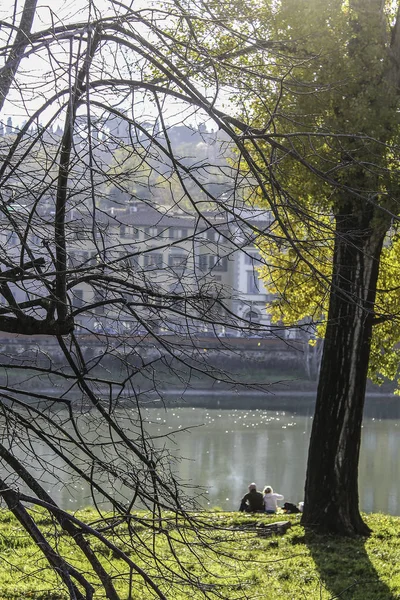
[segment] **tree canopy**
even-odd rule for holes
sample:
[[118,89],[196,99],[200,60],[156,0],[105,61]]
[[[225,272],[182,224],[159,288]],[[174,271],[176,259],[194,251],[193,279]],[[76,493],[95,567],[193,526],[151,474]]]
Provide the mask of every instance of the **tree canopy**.
[[325,339],[308,462],[303,523],[330,531],[351,534],[368,532],[358,512],[357,470],[367,371],[378,381],[381,375],[393,377],[398,373],[399,310],[397,282],[399,270],[398,253],[398,216],[399,72],[398,3],[364,2],[297,3],[288,1],[274,5],[276,30],[288,43],[283,56],[272,69],[282,69],[282,61],[290,61],[290,69],[282,82],[275,110],[266,112],[262,98],[249,103],[262,139],[281,137],[286,145],[274,151],[269,164],[266,187],[275,198],[276,214],[276,243],[271,235],[262,246],[271,262],[260,273],[274,287],[280,297],[273,310],[277,317],[296,321],[312,317]]
[[[260,273],[280,296],[273,308],[276,317],[287,323],[312,318],[325,338],[307,470],[303,524],[350,535],[369,533],[358,511],[357,469],[368,365],[375,378],[397,375],[398,309],[397,285],[398,261],[398,140],[400,39],[398,2],[362,1],[299,2],[283,0],[279,2],[223,3],[204,11],[213,21],[211,36],[204,35],[202,42],[210,47],[209,62],[225,83],[232,108],[242,117],[231,121],[240,133],[237,143],[242,171],[250,170],[257,186],[249,195],[249,202],[269,207],[275,218],[266,238],[261,235],[257,241],[264,250],[265,266]],[[198,28],[204,34],[205,26]]]
[[[264,268],[262,275],[275,289],[279,298],[272,309],[276,317],[288,324],[310,317],[318,324],[320,335],[324,333],[323,319],[327,317],[334,242],[333,219],[346,191],[350,189],[355,203],[363,211],[374,206],[373,229],[388,232],[382,253],[375,310],[375,321],[370,370],[370,374],[375,380],[382,376],[394,378],[397,372],[399,330],[398,326],[399,296],[396,282],[399,273],[398,252],[398,149],[399,145],[398,86],[393,80],[397,67],[393,64],[395,50],[390,44],[395,32],[393,28],[394,4],[389,2],[385,11],[380,10],[382,3],[361,3],[308,3],[306,7],[298,3],[283,2],[277,16],[280,34],[291,34],[293,58],[302,62],[293,68],[279,104],[279,113],[273,123],[280,132],[297,133],[293,136],[295,152],[307,157],[316,170],[312,170],[290,157],[282,155],[273,173],[285,191],[286,201],[281,211],[281,216],[296,245],[281,242],[285,232],[280,224],[276,225],[279,247],[269,238],[264,246],[271,268]],[[256,103],[254,110],[262,113],[260,103]],[[304,260],[299,257],[299,246]],[[299,210],[304,212],[298,220]]]

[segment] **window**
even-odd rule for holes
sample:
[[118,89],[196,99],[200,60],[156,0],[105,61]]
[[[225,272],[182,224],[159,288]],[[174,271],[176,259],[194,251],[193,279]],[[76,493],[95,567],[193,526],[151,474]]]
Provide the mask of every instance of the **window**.
[[259,323],[261,319],[260,314],[257,312],[253,310],[251,310],[246,313],[245,318],[247,320],[251,323]]
[[258,262],[260,259],[259,255],[255,253],[247,253],[249,254],[245,254],[245,265],[252,266],[254,266],[254,262]]
[[183,238],[187,237],[188,233],[188,229],[186,228],[182,228],[178,230],[178,236],[179,238]]
[[139,230],[136,228],[126,225],[120,225],[119,234],[120,232],[120,237],[125,239],[131,237],[135,239],[138,239],[139,235]]
[[258,240],[259,236],[258,234],[254,234],[248,239],[247,244],[248,246],[252,246],[254,247],[257,240]]
[[75,230],[75,234],[74,236],[76,241],[83,241],[87,239],[88,237],[87,231],[86,231],[83,229],[77,229],[79,230]]
[[188,233],[188,229],[187,228],[169,227],[167,236],[171,239],[181,239],[187,237]]
[[79,289],[73,289],[72,292],[72,302],[73,308],[77,309],[83,307],[83,290]]
[[69,268],[74,268],[76,269],[86,267],[88,266],[89,258],[89,253],[85,251],[71,251],[68,258],[68,264]]
[[16,232],[12,232],[10,235],[9,240],[10,245],[14,246],[19,244],[19,238]]
[[41,246],[42,244],[42,239],[41,237],[37,235],[33,235],[31,241],[32,244],[36,246]]
[[257,276],[257,274],[252,271],[247,273],[247,293],[252,294],[257,294],[260,292],[259,285],[259,280]]
[[185,267],[187,262],[187,258],[185,255],[181,254],[170,254],[168,261],[169,266],[174,267],[183,268]]
[[123,260],[121,264],[123,268],[136,270],[135,269],[140,269],[139,255],[135,255],[131,256],[131,255],[124,254],[124,256]]
[[162,268],[163,262],[162,258],[163,258],[161,253],[146,253],[148,254],[144,254],[144,267]]
[[134,269],[139,269],[140,267],[140,259],[139,255],[136,255],[132,256],[127,259],[129,262],[130,267]]
[[208,269],[208,255],[202,254],[199,257],[198,265],[200,270],[204,271],[207,271]]
[[228,268],[228,258],[226,257],[210,256],[210,270],[222,272],[227,272]]
[[98,239],[103,240],[106,238],[108,230],[108,227],[103,225],[104,224],[99,224],[101,225],[98,225],[96,230],[95,231],[95,238]]
[[72,251],[71,251],[68,257],[68,266],[69,268],[73,268],[76,267],[77,259],[76,257],[77,253]]
[[169,286],[169,290],[171,293],[178,294],[183,294],[185,293],[185,289],[181,282],[180,281],[176,281],[178,282],[173,283]]
[[[106,298],[106,292],[103,290],[95,290],[94,293],[94,303],[103,302]],[[95,313],[98,314],[104,314],[105,310],[105,306],[104,305],[100,305],[100,306],[95,307]]]

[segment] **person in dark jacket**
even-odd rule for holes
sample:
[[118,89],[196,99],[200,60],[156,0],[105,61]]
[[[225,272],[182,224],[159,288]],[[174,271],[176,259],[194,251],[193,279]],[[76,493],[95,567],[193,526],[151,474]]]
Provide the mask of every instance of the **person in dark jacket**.
[[244,512],[264,512],[264,505],[263,494],[258,491],[255,483],[252,483],[248,486],[249,492],[245,494],[241,501],[239,511]]

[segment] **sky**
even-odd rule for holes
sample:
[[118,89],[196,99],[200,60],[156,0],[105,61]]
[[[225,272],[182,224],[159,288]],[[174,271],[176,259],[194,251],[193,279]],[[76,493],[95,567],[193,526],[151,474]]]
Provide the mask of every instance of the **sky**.
[[[10,115],[14,122],[20,122],[26,119],[28,113],[34,108],[40,106],[43,100],[43,94],[49,94],[45,73],[48,69],[48,56],[43,53],[34,53],[22,61],[19,71],[19,81],[21,86],[21,93],[15,92],[10,95],[10,100],[5,105],[0,119],[5,122]],[[89,13],[88,2],[84,0],[39,0],[37,5],[36,14],[33,25],[32,31],[36,32],[46,29],[52,25],[57,26],[68,23],[86,20]],[[9,23],[19,22],[25,0],[0,0],[0,20]],[[9,29],[3,26],[0,29],[0,42],[2,47],[8,40]],[[97,7],[106,13],[110,13],[108,0],[95,0]],[[4,66],[5,58],[4,53],[0,55],[0,65]],[[24,84],[28,88],[34,87],[33,94],[23,88]]]
[[[67,22],[86,19],[90,9],[88,0],[39,0],[37,5],[36,16],[34,23],[33,30],[36,31],[46,28],[53,23],[57,25]],[[0,4],[0,19],[8,22],[12,21],[14,12],[20,15],[24,4],[24,0],[2,0]],[[114,10],[108,0],[94,0],[93,5],[104,14],[114,14]],[[126,7],[133,3],[129,0],[127,0]],[[136,8],[138,3],[134,2]]]
[[[4,124],[11,115],[14,125],[19,125],[27,119],[27,115],[31,114],[41,106],[56,91],[66,86],[71,70],[69,63],[69,40],[61,42],[55,41],[49,47],[31,54],[21,62],[18,77],[18,89],[14,89],[3,109],[0,119]],[[115,10],[124,10],[120,8],[115,9],[109,0],[95,0],[91,3],[86,0],[38,0],[38,6],[33,28],[34,32],[45,30],[51,25],[58,26],[76,22],[85,22],[91,12],[101,11],[102,17],[115,15]],[[129,62],[129,55],[119,50],[117,56],[112,56],[113,46],[110,50],[104,49],[102,54],[108,64],[101,76],[111,76],[116,73],[124,75],[124,70]],[[23,5],[23,0],[0,0],[0,20],[10,23],[19,21]],[[179,122],[188,117],[193,121],[204,122],[205,116],[198,118],[191,107],[190,111],[191,117],[185,111],[182,105],[169,101],[163,109],[169,118]],[[143,110],[143,120],[154,118],[156,113],[150,102],[141,102],[141,93],[135,92],[136,110]],[[143,7],[149,8],[152,4],[145,0],[136,1],[127,0],[125,6],[131,5],[136,10]],[[59,102],[41,114],[39,122],[44,123],[53,115]],[[0,30],[0,45],[6,42],[9,30],[3,26]],[[50,64],[59,71],[57,77],[53,77],[49,68]],[[141,34],[143,26],[139,25],[138,30]],[[140,77],[136,67],[137,76]],[[149,35],[145,31],[144,36]],[[117,99],[113,99],[117,105]]]
[[[71,72],[69,65],[69,41],[61,43],[53,42],[50,47],[39,52],[32,53],[22,61],[18,73],[18,89],[13,90],[4,106],[1,117],[4,124],[11,115],[14,124],[19,124],[26,120],[28,114],[32,114],[37,109],[56,91],[66,84],[67,71]],[[52,25],[56,27],[70,23],[85,22],[90,15],[115,16],[115,11],[124,12],[122,8],[113,6],[109,0],[96,0],[90,3],[86,0],[72,0],[68,3],[64,0],[39,0],[33,27],[33,32],[45,30]],[[19,22],[24,0],[0,0],[0,20],[8,23]],[[110,52],[104,49],[103,57],[110,61],[107,75],[111,76],[116,72],[124,69],[124,60],[121,50],[114,66],[114,57],[110,57]],[[142,6],[150,7],[150,2],[126,0],[125,7],[132,4],[136,10]],[[0,43],[3,47],[7,40],[9,29],[3,26],[0,30]],[[39,118],[42,123],[54,112],[47,109]],[[50,64],[60,72],[55,79],[49,71]],[[0,54],[0,66],[4,65],[4,54]],[[150,106],[141,108],[150,111],[150,115],[155,112]],[[73,51],[77,52],[77,43]],[[140,94],[135,97],[140,100]]]

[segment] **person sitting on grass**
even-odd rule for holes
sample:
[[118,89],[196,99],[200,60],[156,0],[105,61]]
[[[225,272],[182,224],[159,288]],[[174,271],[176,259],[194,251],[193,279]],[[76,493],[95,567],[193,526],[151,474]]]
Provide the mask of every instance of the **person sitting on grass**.
[[248,493],[242,498],[239,510],[241,512],[264,512],[264,501],[263,494],[258,491],[255,483],[251,483],[248,487]]
[[284,496],[280,494],[274,492],[272,486],[266,486],[263,491],[264,494],[263,498],[265,510],[266,514],[275,514],[277,511],[277,500],[283,500]]

